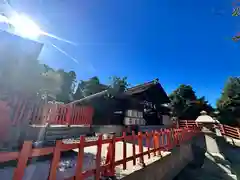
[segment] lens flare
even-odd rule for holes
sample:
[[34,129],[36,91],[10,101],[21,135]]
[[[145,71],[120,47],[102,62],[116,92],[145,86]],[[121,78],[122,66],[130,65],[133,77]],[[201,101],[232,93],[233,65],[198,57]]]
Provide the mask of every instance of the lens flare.
[[23,37],[29,38],[32,39],[38,39],[41,34],[41,30],[37,24],[28,17],[24,15],[20,14],[13,16],[9,18],[9,22],[14,28],[14,32],[19,35]]

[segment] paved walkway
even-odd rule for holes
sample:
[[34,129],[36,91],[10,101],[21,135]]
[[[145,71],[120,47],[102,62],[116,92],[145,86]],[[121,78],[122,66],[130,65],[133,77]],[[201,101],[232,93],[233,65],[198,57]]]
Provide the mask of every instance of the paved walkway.
[[[240,180],[240,146],[234,146],[230,143],[228,143],[233,141],[225,141],[224,138],[220,137],[213,137],[216,138],[216,142],[220,152],[218,153],[210,153],[206,152],[205,155],[204,165],[200,168],[195,168],[195,169],[190,165],[185,168],[175,179],[176,180]],[[212,148],[215,149],[215,147]]]

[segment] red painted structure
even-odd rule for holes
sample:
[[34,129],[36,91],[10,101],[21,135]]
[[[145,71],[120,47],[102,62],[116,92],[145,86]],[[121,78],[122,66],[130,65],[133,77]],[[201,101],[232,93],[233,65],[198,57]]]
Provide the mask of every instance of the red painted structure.
[[0,141],[3,141],[6,137],[7,132],[11,125],[10,122],[11,122],[9,118],[9,116],[10,108],[7,103],[3,101],[0,101],[0,115],[1,113],[0,120]]
[[[116,137],[114,136],[110,139],[103,139],[101,134],[96,141],[86,141],[82,135],[80,138],[80,142],[75,144],[63,144],[62,140],[58,140],[55,147],[41,148],[32,148],[32,141],[25,141],[20,152],[0,152],[0,163],[7,162],[13,160],[17,160],[17,166],[14,171],[13,180],[22,180],[27,163],[30,158],[42,156],[52,154],[53,158],[51,164],[50,173],[48,179],[51,180],[56,180],[57,170],[61,155],[61,152],[68,151],[74,149],[78,149],[78,154],[76,171],[74,176],[65,180],[82,180],[90,176],[94,176],[96,180],[100,180],[101,176],[115,176],[115,167],[122,164],[124,169],[128,168],[127,167],[127,162],[132,161],[134,166],[136,165],[136,161],[139,157],[140,162],[144,165],[144,160],[143,156],[147,155],[149,160],[151,158],[150,154],[153,153],[154,156],[161,154],[161,151],[170,150],[184,142],[189,140],[200,132],[197,128],[190,129],[162,129],[158,131],[150,132],[144,134],[140,132],[138,135],[133,134],[128,136],[124,133],[122,137]],[[82,171],[83,165],[84,147],[97,146],[96,165],[95,169],[88,170],[86,171]],[[116,161],[115,154],[116,142],[123,142],[123,159]],[[110,145],[108,150],[106,162],[101,166],[101,162],[102,144],[108,144]],[[132,143],[133,156],[127,158],[127,147],[126,143],[129,142],[136,142],[137,139],[137,144],[139,147],[139,153],[136,153],[136,144]],[[143,143],[146,141],[147,151],[143,151]]]
[[[92,124],[93,108],[89,106],[73,106],[61,104],[47,104],[42,101],[31,101],[23,99],[15,98],[10,99],[12,100],[6,101],[0,101],[0,143],[7,143],[10,141],[9,138],[14,136],[16,133],[14,129],[18,129],[22,132],[27,132],[31,133],[32,132],[30,128],[36,128],[35,132],[39,131],[39,126],[60,125],[64,125],[70,129],[72,126],[77,125],[81,127],[90,127]],[[60,138],[64,136],[64,132],[59,134]],[[37,138],[38,134],[33,137]],[[22,140],[25,140],[24,136]]]
[[42,101],[36,102],[32,102],[15,98],[8,102],[4,101],[0,101],[0,112],[4,112],[5,116],[0,116],[0,121],[6,121],[7,118],[11,125],[17,125],[23,123],[22,121],[28,121],[29,124],[33,124],[42,125],[46,124],[61,125],[91,125],[92,123],[93,108],[89,106],[84,106],[78,107],[70,106],[62,104],[49,104],[51,103],[46,104]]
[[[240,128],[236,127],[234,127],[222,124],[218,124],[214,126],[219,129],[221,131],[222,135],[237,139],[240,139]],[[197,123],[193,120],[181,120],[179,123],[179,127],[182,128],[193,128],[200,127],[203,125],[198,123]]]

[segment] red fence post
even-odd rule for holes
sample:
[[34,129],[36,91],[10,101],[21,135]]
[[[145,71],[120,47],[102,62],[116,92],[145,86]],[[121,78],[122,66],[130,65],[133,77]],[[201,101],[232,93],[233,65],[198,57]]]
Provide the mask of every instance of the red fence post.
[[102,145],[102,136],[101,134],[98,138],[97,144],[97,148],[96,163],[96,170],[95,179],[98,180],[100,179],[100,174],[101,170],[100,172],[101,163],[101,159]]
[[111,166],[110,166],[111,168],[110,171],[111,169],[110,174],[111,176],[115,176],[115,146],[116,144],[115,139],[115,135],[113,135],[112,140],[112,153],[111,162]]
[[66,115],[65,113],[66,117],[66,123],[69,125],[73,125],[74,123],[72,120],[72,114],[73,106],[69,105],[66,107]]
[[171,146],[171,150],[174,146],[175,142],[174,133],[174,129],[170,129],[170,134]]
[[165,128],[162,132],[162,138],[161,136],[162,142],[162,147],[165,151],[166,150],[167,140],[167,131]]
[[135,133],[136,132],[132,131],[132,142],[133,140],[132,147],[133,161],[133,165],[136,165],[136,147],[135,142],[136,144],[135,140],[136,142]]
[[77,162],[75,174],[75,180],[83,180],[82,171],[83,166],[84,152],[84,148],[85,138],[86,137],[82,136],[80,137],[80,141],[78,149],[78,153]]
[[176,131],[177,130],[173,129],[173,140],[174,144],[173,142],[173,147],[175,147],[177,143],[176,142]]
[[224,127],[221,123],[220,126],[220,128],[222,135],[225,135],[225,132]]
[[138,142],[140,157],[140,163],[144,164],[143,148],[143,140],[142,136],[143,138],[142,132],[139,132],[138,135]]
[[176,128],[180,128],[180,123],[177,119],[176,124]]
[[166,145],[168,151],[169,150],[171,149],[171,131],[169,130],[167,130],[167,147]]
[[62,142],[63,141],[59,140],[57,142],[56,140],[56,145],[54,149],[53,159],[51,165],[50,171],[49,180],[56,180],[56,178],[57,170],[60,159],[61,153],[60,148],[62,144]]
[[179,146],[180,145],[179,138],[179,130],[175,130],[176,140],[176,146]]
[[187,129],[188,127],[188,123],[186,119],[185,122]]
[[111,153],[112,149],[111,151],[112,146],[111,148],[111,142],[108,146],[107,150],[106,161],[105,159],[105,164],[109,164],[111,160]]
[[24,171],[27,166],[28,157],[31,155],[32,147],[32,143],[31,141],[28,141],[24,142],[23,146],[19,155],[18,162],[17,166],[14,172],[13,179],[14,180],[22,180],[24,176]]
[[109,144],[108,149],[106,161],[106,164],[109,165],[109,167],[108,165],[109,169],[107,168],[104,172],[103,176],[108,177],[113,177],[115,174],[115,135],[113,135],[112,140]]
[[127,150],[126,143],[126,132],[123,132],[123,170],[127,169],[126,168],[126,163],[127,151],[126,148]]
[[155,131],[154,134],[154,149],[155,155],[157,150],[158,152],[158,156],[159,155],[159,151],[158,151],[159,145],[159,137],[157,131]]
[[165,140],[166,130],[164,129],[162,130],[161,131],[161,136],[160,147],[163,147],[164,149],[165,145]]
[[240,129],[238,128],[236,128],[238,133],[238,139],[240,139]]
[[179,143],[182,143],[183,141],[183,130],[181,128],[179,131]]
[[155,132],[153,131],[151,132],[152,136],[153,148],[153,153],[155,157],[156,155],[156,147],[157,149],[156,145],[156,141],[155,138],[156,140],[155,136]]
[[158,151],[158,155],[161,156],[161,144],[159,143],[161,143],[160,139],[161,141],[160,135],[162,135],[162,132],[160,131],[158,132],[156,132],[156,139]]
[[150,159],[150,136],[148,132],[146,132],[146,143],[148,156],[148,159]]

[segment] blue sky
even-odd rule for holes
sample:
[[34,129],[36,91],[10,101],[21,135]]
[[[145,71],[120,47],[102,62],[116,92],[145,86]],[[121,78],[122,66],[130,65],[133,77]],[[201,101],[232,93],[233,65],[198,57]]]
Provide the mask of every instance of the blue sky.
[[[46,31],[75,42],[79,45],[75,46],[47,38],[41,39],[46,43],[39,60],[56,68],[62,68],[76,71],[79,79],[86,79],[95,75],[99,76],[102,82],[107,82],[109,76],[113,75],[124,76],[128,76],[129,82],[133,85],[154,79],[159,78],[161,83],[168,93],[175,89],[181,84],[191,84],[198,96],[204,95],[213,104],[220,95],[224,83],[229,76],[238,76],[240,72],[239,67],[240,63],[239,58],[240,48],[238,44],[233,42],[231,38],[236,32],[240,31],[240,27],[239,18],[231,16],[232,6],[232,2],[225,0],[204,0],[200,1],[184,0],[93,0],[21,0],[21,4],[18,0],[12,0],[12,4],[16,9],[24,12],[34,19],[42,29]],[[50,46],[49,41],[68,52],[81,63],[77,64]]]

